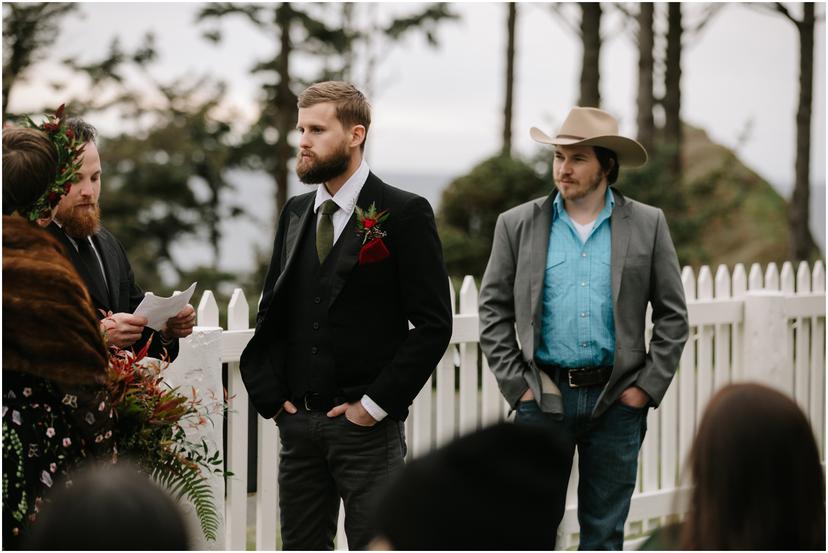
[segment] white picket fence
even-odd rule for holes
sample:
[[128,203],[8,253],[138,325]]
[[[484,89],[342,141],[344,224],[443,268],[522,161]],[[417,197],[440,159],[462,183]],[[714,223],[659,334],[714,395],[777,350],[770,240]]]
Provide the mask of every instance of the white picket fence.
[[[795,398],[809,417],[824,460],[825,426],[825,274],[823,262],[816,262],[812,272],[807,263],[801,263],[796,272],[789,261],[780,270],[773,262],[764,270],[754,263],[747,274],[742,263],[735,266],[732,276],[727,267],[720,265],[714,277],[708,266],[701,267],[697,277],[689,266],[681,272],[689,308],[690,335],[676,376],[659,409],[649,411],[647,434],[640,455],[638,480],[627,523],[625,547],[635,547],[651,530],[682,515],[688,495],[684,466],[694,433],[707,401],[715,390],[731,381],[754,380],[772,384]],[[461,435],[505,418],[509,412],[486,362],[480,351],[478,341],[477,288],[473,278],[466,276],[461,287],[456,311],[450,345],[431,378],[416,399],[405,426],[410,460]],[[222,361],[229,363],[228,394],[232,400],[228,419],[228,469],[236,475],[226,481],[225,540],[216,545],[234,550],[245,549],[247,534],[247,445],[248,397],[238,370],[239,356],[254,331],[248,327],[249,305],[240,289],[236,289],[229,304],[226,330],[219,328],[219,310],[212,292],[204,292],[197,310],[198,324],[190,341],[198,346],[185,348],[174,365],[198,365],[198,370],[220,374]],[[258,469],[255,502],[255,549],[276,550],[278,525],[277,461],[279,449],[278,430],[272,421],[258,417]],[[576,495],[578,474],[576,461],[570,481],[566,512],[558,531],[559,548],[574,548],[578,541]],[[346,548],[341,512],[337,548]],[[455,391],[455,377],[459,375],[459,393]]]

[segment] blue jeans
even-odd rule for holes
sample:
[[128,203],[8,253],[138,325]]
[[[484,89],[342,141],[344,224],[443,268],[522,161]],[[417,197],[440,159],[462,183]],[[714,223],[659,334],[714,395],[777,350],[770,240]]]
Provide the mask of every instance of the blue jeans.
[[577,446],[579,457],[578,514],[580,529],[580,550],[621,550],[623,546],[624,525],[628,514],[637,476],[638,455],[646,430],[646,408],[637,409],[616,402],[597,418],[592,420],[591,415],[603,387],[572,388],[564,381],[559,383],[564,405],[564,419],[560,421],[541,411],[535,400],[518,403],[515,422],[519,424],[540,424],[559,428],[571,446],[571,456]]

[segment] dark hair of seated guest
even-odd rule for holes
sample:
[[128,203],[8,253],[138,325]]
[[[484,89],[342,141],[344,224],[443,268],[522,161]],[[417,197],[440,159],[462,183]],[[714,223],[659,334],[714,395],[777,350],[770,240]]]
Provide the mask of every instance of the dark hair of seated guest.
[[187,550],[191,546],[187,524],[179,507],[169,494],[128,463],[122,462],[116,465],[102,465],[92,466],[76,476],[72,486],[58,490],[52,497],[52,501],[45,506],[25,545],[25,549],[46,550]]
[[563,516],[563,507],[571,465],[566,447],[555,434],[544,428],[502,423],[460,438],[444,447],[411,462],[392,480],[376,502],[376,548],[388,547],[399,550],[551,550],[555,546],[557,528]]
[[689,465],[694,485],[689,514],[681,528],[681,549],[718,550],[825,550],[825,483],[818,450],[810,424],[796,402],[785,394],[760,384],[742,383],[724,387],[711,399],[703,415],[690,455]]

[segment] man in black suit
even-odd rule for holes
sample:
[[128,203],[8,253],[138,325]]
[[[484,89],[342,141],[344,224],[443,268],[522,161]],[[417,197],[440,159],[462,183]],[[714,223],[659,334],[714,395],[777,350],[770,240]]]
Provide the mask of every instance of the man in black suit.
[[100,222],[99,198],[101,189],[101,162],[96,143],[96,129],[80,119],[69,119],[67,127],[84,143],[83,158],[78,180],[61,200],[54,218],[47,229],[63,243],[68,256],[85,282],[99,317],[108,345],[139,350],[152,338],[148,355],[157,358],[168,356],[171,362],[178,355],[178,339],[190,335],[195,322],[195,311],[189,304],[175,316],[167,320],[164,328],[159,333],[147,327],[147,318],[132,314],[144,297],[144,292],[136,282],[123,246]]
[[282,540],[285,549],[332,549],[340,497],[344,500],[346,532],[350,548],[365,549],[372,538],[369,501],[379,486],[403,465],[405,446],[403,423],[410,405],[440,360],[450,340],[452,317],[448,280],[432,210],[426,199],[390,186],[371,173],[362,155],[370,120],[370,107],[361,92],[346,82],[326,82],[313,85],[300,94],[297,130],[300,134],[297,173],[302,182],[321,185],[314,191],[289,199],[280,217],[253,338],[241,355],[240,371],[256,410],[265,418],[275,417],[282,444],[279,473]]

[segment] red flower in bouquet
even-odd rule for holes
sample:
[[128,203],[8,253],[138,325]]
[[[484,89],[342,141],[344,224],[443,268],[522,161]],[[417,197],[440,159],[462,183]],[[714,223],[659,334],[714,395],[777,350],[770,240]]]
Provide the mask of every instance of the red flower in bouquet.
[[373,202],[366,211],[357,206],[355,209],[357,217],[357,234],[361,236],[363,245],[360,250],[358,260],[360,265],[378,262],[390,256],[390,252],[382,239],[388,234],[379,226],[388,218],[389,214],[386,209],[378,213]]
[[193,505],[204,535],[209,540],[216,540],[218,525],[218,509],[205,475],[212,473],[226,475],[220,454],[211,452],[203,439],[200,443],[192,442],[187,436],[185,428],[208,423],[206,415],[213,414],[199,401],[194,388],[190,397],[165,383],[162,373],[168,362],[144,362],[152,339],[137,353],[113,348],[109,361],[109,388],[118,422],[115,428],[115,439],[119,455],[128,458],[165,488],[172,490],[179,500],[185,498]]

